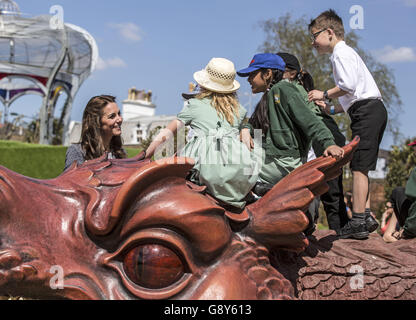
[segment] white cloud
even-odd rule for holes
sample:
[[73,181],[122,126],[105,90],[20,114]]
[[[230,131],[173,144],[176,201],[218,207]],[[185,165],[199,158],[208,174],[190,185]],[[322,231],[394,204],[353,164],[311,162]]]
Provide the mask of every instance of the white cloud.
[[129,41],[137,42],[141,40],[140,28],[136,24],[129,22],[125,23],[121,23],[115,24],[117,23],[112,23],[108,26],[117,30],[123,38]]
[[406,6],[411,7],[415,7],[416,5],[416,0],[404,0],[405,7]]
[[406,47],[394,48],[391,46],[385,46],[384,48],[377,50],[373,51],[373,52],[375,56],[379,61],[383,63],[396,62],[405,62],[416,61],[416,54],[413,48]]
[[117,57],[105,59],[99,57],[97,62],[96,69],[98,70],[102,70],[110,68],[117,68],[126,67],[127,65],[121,58]]

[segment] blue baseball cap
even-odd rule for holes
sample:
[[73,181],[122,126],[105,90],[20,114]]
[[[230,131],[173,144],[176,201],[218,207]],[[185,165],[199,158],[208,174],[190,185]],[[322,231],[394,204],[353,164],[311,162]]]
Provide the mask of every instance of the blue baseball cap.
[[237,74],[242,77],[247,77],[252,72],[262,68],[271,69],[278,69],[284,71],[285,69],[285,63],[282,57],[278,55],[271,53],[261,53],[255,55],[247,68],[237,71]]

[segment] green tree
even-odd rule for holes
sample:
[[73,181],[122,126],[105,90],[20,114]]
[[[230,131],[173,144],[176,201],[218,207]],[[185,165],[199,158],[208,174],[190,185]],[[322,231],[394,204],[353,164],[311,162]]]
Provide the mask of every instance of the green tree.
[[390,158],[387,166],[388,172],[386,176],[384,185],[385,195],[386,199],[389,199],[392,191],[395,187],[400,186],[405,186],[406,183],[412,169],[416,167],[416,154],[413,149],[414,148],[406,145],[415,139],[407,139],[404,144],[401,144],[401,146],[393,146],[390,154]]
[[52,135],[53,133],[52,141],[52,145],[62,145],[63,140],[62,142],[63,128],[64,126],[62,121],[60,119],[54,118],[53,121],[53,126]]
[[[267,37],[259,49],[263,52],[287,52],[293,54],[298,57],[304,70],[306,70],[313,76],[315,87],[322,90],[331,88],[335,86],[332,74],[332,67],[328,55],[318,55],[312,47],[308,28],[309,20],[304,16],[294,21],[289,13],[276,19],[271,19],[260,22],[260,26]],[[393,72],[383,64],[377,61],[367,52],[366,52],[358,46],[359,38],[357,34],[352,31],[345,34],[345,40],[347,44],[356,50],[366,64],[373,76],[381,92],[384,102],[389,113],[389,119],[386,132],[392,135],[394,143],[398,144],[398,141],[401,137],[398,122],[398,115],[401,109],[401,101],[395,83]],[[347,114],[334,116],[342,132],[351,140],[351,134],[349,126],[350,121]]]
[[[37,119],[36,120],[32,120],[27,127],[25,131],[25,141],[31,143],[39,143],[39,137],[40,121],[41,120]],[[54,118],[53,121],[53,128],[52,135],[53,133],[52,141],[52,145],[62,145],[63,124],[58,118]]]
[[150,145],[153,140],[157,134],[162,128],[161,126],[158,126],[149,131],[149,134],[148,134],[146,139],[142,139],[139,145],[139,148],[142,150],[146,150]]
[[29,124],[25,132],[25,141],[29,143],[39,143],[39,132],[40,120],[38,119],[34,120],[32,120]]

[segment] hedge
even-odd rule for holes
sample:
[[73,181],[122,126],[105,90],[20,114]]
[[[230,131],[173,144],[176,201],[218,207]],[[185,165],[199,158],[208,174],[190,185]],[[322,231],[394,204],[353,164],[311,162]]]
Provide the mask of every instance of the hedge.
[[[8,141],[0,140],[0,165],[5,167],[11,170],[26,176],[39,179],[49,179],[54,178],[61,174],[64,168],[65,156],[67,147],[61,146],[49,146],[36,144],[32,144],[13,141]],[[132,157],[138,154],[140,150],[135,148],[126,148],[129,157]]]

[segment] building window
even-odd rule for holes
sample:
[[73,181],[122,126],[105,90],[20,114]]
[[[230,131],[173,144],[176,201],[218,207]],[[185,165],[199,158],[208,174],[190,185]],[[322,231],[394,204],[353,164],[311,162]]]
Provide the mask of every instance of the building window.
[[137,139],[136,139],[139,144],[142,140],[143,136],[143,130],[138,129],[137,131],[136,129],[136,133]]

